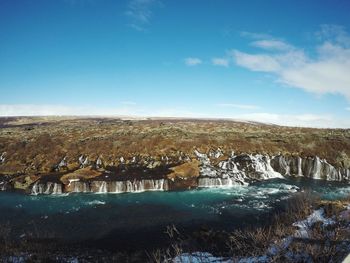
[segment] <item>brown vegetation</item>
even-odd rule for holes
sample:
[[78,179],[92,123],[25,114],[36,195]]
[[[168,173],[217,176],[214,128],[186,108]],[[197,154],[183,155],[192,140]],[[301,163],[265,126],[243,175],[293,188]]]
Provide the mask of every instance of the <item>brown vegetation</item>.
[[66,174],[61,177],[60,179],[62,183],[66,185],[69,184],[69,180],[79,179],[80,180],[85,180],[94,178],[99,176],[102,175],[102,172],[92,169],[89,167],[85,168],[79,169],[71,173]]
[[179,178],[183,179],[193,177],[198,177],[199,175],[199,161],[197,160],[191,160],[193,161],[189,162],[170,168],[173,172],[166,176],[170,179],[174,179],[179,177]]
[[[338,215],[350,210],[345,208],[349,205],[349,200],[343,200],[335,202],[331,201],[321,201],[316,195],[309,193],[298,193],[286,203],[282,212],[277,212],[265,226],[252,227],[235,230],[231,232],[221,231],[215,231],[211,229],[203,229],[191,236],[182,234],[173,226],[168,229],[168,234],[172,242],[168,249],[162,250],[157,250],[149,254],[151,262],[171,262],[171,259],[184,253],[190,254],[197,251],[205,251],[227,260],[230,259],[235,262],[242,258],[247,258],[268,256],[268,262],[341,262],[350,252],[350,238],[348,226],[350,222],[350,218],[345,219]],[[293,225],[294,222],[303,220],[315,210],[321,207],[324,209],[326,217],[331,217],[336,223],[325,227],[320,223],[310,226],[308,238],[299,238],[295,236],[296,229]],[[201,261],[198,257],[196,262],[208,262],[206,258]],[[275,252],[271,254],[270,248],[275,246]]]
[[279,153],[304,156],[319,156],[326,159],[332,164],[339,166],[348,166],[350,162],[350,130],[340,129],[321,129],[289,127],[219,120],[183,120],[179,119],[165,120],[130,120],[126,121],[115,118],[62,118],[46,117],[30,118],[2,118],[0,122],[0,154],[5,152],[6,159],[0,166],[0,174],[43,174],[51,172],[56,164],[66,155],[69,169],[75,169],[79,167],[77,158],[82,154],[89,156],[89,160],[95,160],[100,156],[106,165],[116,164],[121,156],[128,159],[136,155],[157,157],[166,155],[170,158],[183,153],[193,157],[193,149],[205,151],[219,147],[224,150],[227,154],[234,150],[238,153],[242,152],[275,154]]

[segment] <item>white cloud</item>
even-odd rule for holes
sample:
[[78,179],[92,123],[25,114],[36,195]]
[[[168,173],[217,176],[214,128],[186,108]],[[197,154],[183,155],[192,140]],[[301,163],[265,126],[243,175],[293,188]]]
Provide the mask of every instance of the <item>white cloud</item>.
[[240,34],[242,37],[245,37],[253,39],[272,39],[272,36],[268,34],[264,33],[257,33],[253,32],[241,31]]
[[235,108],[249,110],[259,109],[260,107],[255,105],[239,104],[225,103],[221,103],[216,105],[220,107],[231,108]]
[[234,59],[237,64],[243,67],[245,67],[253,71],[274,72],[278,72],[280,69],[280,64],[277,60],[277,59],[269,55],[259,54],[258,55],[254,54],[253,55],[246,53],[241,52],[237,50],[233,50],[233,51],[229,53],[232,55]]
[[350,107],[348,107],[344,109],[348,110],[346,111],[350,111]]
[[305,127],[328,128],[350,128],[350,120],[339,119],[329,114],[279,114],[259,112],[255,113],[244,114],[236,116],[237,119],[244,120],[249,120],[258,122],[275,124],[280,125],[300,127]]
[[202,60],[198,58],[193,57],[189,57],[185,59],[185,64],[188,66],[195,66],[201,64],[202,64]]
[[[317,94],[340,94],[350,100],[350,45],[347,41],[347,37],[343,33],[334,38],[333,42],[329,41],[324,42],[316,48],[316,56],[308,56],[302,49],[298,49],[288,44],[285,44],[291,48],[285,49],[281,49],[276,53],[264,53],[252,54],[243,52],[236,50],[231,51],[230,53],[237,65],[241,66],[253,71],[258,71],[270,73],[276,76],[278,81],[292,87],[299,88]],[[329,37],[332,26],[326,30]],[[332,34],[339,34],[338,30]]]
[[225,58],[213,58],[212,60],[212,64],[217,66],[221,66],[228,67],[229,65],[229,60]]
[[125,14],[129,17],[130,21],[129,26],[134,29],[138,31],[145,31],[147,26],[150,22],[153,15],[153,11],[152,10],[155,6],[159,6],[163,4],[158,0],[129,0],[129,2]]
[[271,50],[288,50],[293,48],[292,46],[287,43],[283,41],[277,40],[273,40],[273,39],[271,40],[260,40],[252,42],[251,45],[264,49]]

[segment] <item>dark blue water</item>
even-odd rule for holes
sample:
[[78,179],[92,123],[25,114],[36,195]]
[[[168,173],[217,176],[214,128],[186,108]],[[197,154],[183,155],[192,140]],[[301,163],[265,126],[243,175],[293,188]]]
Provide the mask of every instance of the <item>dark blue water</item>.
[[58,196],[33,196],[4,192],[0,193],[0,224],[9,226],[11,238],[51,238],[73,242],[97,241],[105,246],[122,243],[130,245],[138,242],[145,243],[145,238],[152,234],[155,239],[164,232],[166,226],[171,224],[194,228],[204,225],[226,229],[230,229],[259,223],[264,216],[297,191],[310,189],[325,199],[337,199],[350,194],[350,186],[348,185],[317,181],[303,180],[285,180],[277,179],[257,183],[247,187],[240,186],[223,189],[204,189],[176,192],[153,192],[118,194],[74,194]]

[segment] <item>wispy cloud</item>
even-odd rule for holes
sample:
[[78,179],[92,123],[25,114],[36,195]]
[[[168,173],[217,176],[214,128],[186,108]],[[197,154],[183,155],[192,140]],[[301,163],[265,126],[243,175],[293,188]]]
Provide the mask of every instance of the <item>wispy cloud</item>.
[[225,58],[213,58],[212,60],[212,64],[216,66],[220,66],[227,67],[229,66],[229,59]]
[[238,51],[239,50],[232,50],[230,53],[238,65],[249,69],[253,71],[273,72],[277,72],[280,70],[281,66],[279,62],[273,57],[271,55],[265,54],[250,54]]
[[293,49],[293,47],[284,41],[276,40],[270,39],[272,40],[260,40],[252,42],[251,45],[256,47],[268,50],[288,50]]
[[274,38],[270,35],[265,33],[260,33],[244,31],[241,31],[240,34],[243,38],[244,37],[252,39],[272,39]]
[[186,65],[189,66],[194,66],[202,64],[202,60],[198,58],[192,57],[187,57],[189,58],[185,58],[185,60],[184,60]]
[[345,110],[350,111],[350,107],[346,107]]
[[127,25],[134,29],[138,31],[145,31],[147,26],[150,24],[152,16],[153,16],[153,8],[157,6],[161,6],[162,4],[160,0],[129,0],[126,12],[124,13],[129,17],[130,21],[131,22]]
[[306,127],[329,128],[350,128],[350,120],[339,119],[330,114],[280,114],[261,112],[244,114],[236,116],[237,119],[255,121],[264,123],[268,123],[280,125],[302,127]]
[[216,106],[228,108],[235,108],[239,109],[252,110],[259,109],[260,107],[256,105],[241,104],[225,103],[218,103],[220,104],[216,104]]
[[320,30],[315,33],[315,35],[319,40],[323,41],[327,41],[339,43],[339,44],[344,45],[342,44],[350,45],[350,37],[346,30],[344,26],[328,24],[325,24],[320,26]]
[[339,94],[344,96],[350,101],[350,43],[348,36],[342,27],[326,26],[319,35],[326,39],[320,45],[316,47],[316,56],[311,56],[305,53],[304,49],[299,49],[287,43],[278,42],[268,39],[264,42],[253,42],[253,45],[265,49],[269,46],[270,48],[274,47],[278,52],[271,53],[263,52],[253,54],[242,52],[234,49],[230,53],[237,65],[241,66],[253,71],[258,71],[270,73],[276,76],[278,81],[289,86],[302,89],[306,91],[318,94]]

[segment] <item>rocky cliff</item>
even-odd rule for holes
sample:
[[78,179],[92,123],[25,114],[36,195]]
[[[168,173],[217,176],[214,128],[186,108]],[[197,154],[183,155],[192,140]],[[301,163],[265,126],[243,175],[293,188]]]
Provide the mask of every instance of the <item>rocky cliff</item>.
[[59,194],[67,192],[88,192],[113,193],[151,191],[237,185],[246,185],[253,181],[286,176],[302,176],[317,179],[337,181],[349,181],[350,174],[350,130],[312,129],[284,127],[252,123],[242,123],[230,121],[180,120],[142,120],[98,119],[88,118],[84,119],[70,118],[2,118],[0,122],[0,190],[19,190],[34,194]]

